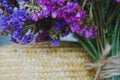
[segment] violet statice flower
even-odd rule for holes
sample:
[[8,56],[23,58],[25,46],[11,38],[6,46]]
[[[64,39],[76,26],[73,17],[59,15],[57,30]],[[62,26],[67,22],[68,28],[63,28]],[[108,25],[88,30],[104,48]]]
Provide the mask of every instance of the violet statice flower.
[[58,18],[62,18],[69,24],[73,23],[77,21],[78,22],[84,18],[84,16],[82,12],[83,11],[79,11],[79,4],[72,2],[68,2],[66,5],[58,10],[58,16],[57,14]]
[[85,33],[85,37],[88,38],[92,39],[96,36],[97,32],[95,29],[89,28],[91,29],[86,30]]
[[[52,14],[52,17],[54,17],[54,15],[59,19],[65,19],[62,17],[66,16],[66,15],[63,9],[60,9],[56,11],[54,12],[56,13]],[[56,16],[56,14],[57,14],[57,15]]]
[[29,14],[29,19],[31,19],[31,20],[36,22],[37,21],[40,19],[44,18],[48,18],[50,15],[50,9],[49,11],[48,6],[44,6],[42,10],[40,12],[32,13]]
[[43,17],[42,13],[38,12],[36,14],[38,19],[42,19]]
[[24,36],[22,42],[21,40],[21,44],[27,44],[31,42],[35,39],[35,36],[31,34],[28,34]]
[[79,30],[80,25],[79,24],[75,22],[75,23],[70,24],[70,29],[71,27],[72,32],[77,32],[75,31]]
[[57,31],[63,28],[63,26],[64,28],[66,24],[64,20],[62,21],[57,21],[55,24],[55,30],[57,30]]
[[51,0],[49,4],[50,5],[46,5],[48,6],[48,10],[52,13],[53,12],[57,9],[57,5],[55,0]]
[[8,11],[12,11],[12,7],[9,5],[8,0],[3,0],[1,1],[0,2],[1,2],[3,7],[6,7],[4,8]]
[[14,43],[19,43],[21,41],[22,37],[22,29],[17,29],[17,30],[12,32],[11,35],[11,41],[16,42]]
[[53,45],[51,46],[59,46],[60,44],[60,40],[52,40],[51,44]]
[[66,0],[57,0],[57,4],[60,6],[63,6],[66,2]]
[[58,13],[57,12],[59,11],[55,11],[51,13],[51,16],[53,19],[57,18]]
[[9,25],[13,26],[14,28],[15,29],[22,28],[24,24],[24,22],[25,22],[27,18],[27,14],[25,10],[23,9],[21,10],[17,10],[12,13],[9,17]]
[[85,31],[87,30],[83,27],[82,27],[80,28],[79,28],[78,32],[75,32],[80,36],[85,36]]
[[50,15],[50,13],[49,6],[44,6],[40,12],[41,12],[42,16],[44,16],[44,18],[48,18]]
[[4,32],[5,31],[10,29],[10,27],[7,22],[9,21],[9,18],[7,17],[2,16],[4,15],[0,15],[0,31]]
[[38,15],[35,13],[30,13],[29,15],[29,19],[31,19],[33,21],[38,21]]
[[45,5],[50,3],[50,1],[48,0],[36,0],[37,5],[38,4],[42,4]]
[[75,19],[78,21],[79,21],[85,18],[86,15],[86,11],[83,10],[83,11],[76,12],[78,13],[75,15]]
[[55,30],[57,30],[57,31],[61,29],[61,26],[59,21],[55,23]]

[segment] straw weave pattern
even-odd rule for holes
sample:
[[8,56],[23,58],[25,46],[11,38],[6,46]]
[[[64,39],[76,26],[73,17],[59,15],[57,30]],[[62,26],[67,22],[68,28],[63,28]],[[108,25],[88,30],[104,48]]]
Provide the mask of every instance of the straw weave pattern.
[[0,47],[0,80],[93,80],[93,74],[94,72],[89,70],[85,70],[82,68],[85,63],[88,63],[92,61],[90,57],[89,57],[84,49],[80,48],[80,46],[74,43],[70,43],[62,42],[60,46],[58,47],[52,47],[50,44],[50,42],[41,42],[40,44],[36,44],[20,45],[15,44],[9,45],[7,45]]

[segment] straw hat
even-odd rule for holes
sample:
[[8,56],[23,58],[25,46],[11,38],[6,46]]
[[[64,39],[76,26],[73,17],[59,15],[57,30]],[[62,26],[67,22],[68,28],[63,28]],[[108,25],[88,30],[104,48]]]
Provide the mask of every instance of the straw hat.
[[17,44],[7,45],[0,47],[0,80],[93,80],[93,75],[94,71],[86,70],[83,69],[83,65],[92,61],[84,49],[80,48],[80,47],[78,44],[74,43],[62,42],[60,46],[58,47],[52,47],[50,43],[51,42],[41,42],[40,44],[36,44],[20,45]]

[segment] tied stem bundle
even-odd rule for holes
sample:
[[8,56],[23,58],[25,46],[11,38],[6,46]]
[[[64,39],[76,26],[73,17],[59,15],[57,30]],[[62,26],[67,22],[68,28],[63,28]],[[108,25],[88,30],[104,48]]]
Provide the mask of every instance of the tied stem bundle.
[[94,79],[95,80],[99,80],[111,77],[115,76],[119,76],[120,74],[120,54],[119,54],[115,56],[109,57],[106,59],[106,58],[108,55],[111,49],[111,46],[108,44],[107,44],[104,50],[103,51],[103,52],[99,59],[97,63],[89,63],[84,66],[84,68],[88,70],[89,69],[95,69],[96,73]]

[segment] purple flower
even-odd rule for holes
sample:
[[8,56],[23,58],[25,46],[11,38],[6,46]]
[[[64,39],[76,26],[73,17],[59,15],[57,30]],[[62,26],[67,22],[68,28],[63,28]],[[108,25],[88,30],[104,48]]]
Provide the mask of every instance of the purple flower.
[[55,11],[51,13],[51,15],[53,19],[56,18],[57,18],[57,11]]
[[77,23],[73,23],[69,25],[71,26],[70,27],[72,31],[73,32],[77,32],[78,29],[79,31],[80,25]]
[[88,38],[92,39],[96,36],[97,32],[95,29],[89,28],[91,29],[86,30],[85,33],[85,37]]
[[43,4],[44,5],[49,4],[49,0],[36,0],[36,3],[39,4]]
[[19,29],[11,33],[11,41],[16,42],[14,43],[19,43],[21,41],[22,37],[22,29]]
[[65,21],[57,21],[55,24],[55,30],[59,30],[63,28],[66,24]]
[[19,43],[17,40],[12,37],[11,36],[11,40],[9,40],[17,44]]
[[27,14],[25,10],[23,9],[21,10],[16,10],[9,16],[7,17],[9,18],[8,22],[7,22],[9,26],[13,26],[15,30],[16,29],[23,27],[24,23],[26,20]]
[[10,29],[10,26],[8,24],[9,18],[7,17],[3,17],[5,16],[0,15],[0,31],[2,31],[2,32]]
[[[16,43],[26,44],[32,42],[30,41],[36,40],[36,42],[39,42],[45,39],[49,39],[51,37],[53,46],[59,46],[60,44],[60,37],[66,36],[67,35],[71,32],[77,33],[78,35],[93,39],[96,34],[96,30],[95,30],[91,28],[87,30],[86,29],[84,26],[84,24],[83,20],[86,16],[86,12],[85,11],[81,11],[79,4],[71,1],[63,0],[35,0],[35,6],[39,7],[40,6],[41,6],[39,11],[37,13],[36,11],[38,10],[32,11],[34,10],[28,9],[31,7],[25,8],[24,4],[27,2],[32,2],[29,0],[16,0],[18,3],[18,8],[13,5],[11,7],[8,2],[8,0],[0,0],[0,3],[2,3],[2,8],[0,8],[0,31],[6,31],[11,33],[11,41],[15,42]],[[58,34],[53,37],[54,33],[49,33],[50,28],[51,28]],[[31,24],[35,24],[35,31],[31,28],[25,26],[33,25]],[[7,10],[8,14],[4,16],[4,10]],[[31,34],[32,31],[36,32],[38,34]],[[35,22],[30,23],[30,21],[31,20],[34,21]],[[12,7],[16,7],[13,10]],[[9,9],[10,11],[9,13],[8,11]],[[46,33],[43,32],[46,31]],[[80,0],[76,0],[78,1]],[[28,33],[27,31],[28,29]],[[29,6],[29,3],[28,4]],[[42,27],[39,27],[40,26]]]
[[38,19],[42,19],[43,17],[43,15],[39,12],[37,13],[36,14]]
[[[29,19],[31,19],[33,21],[38,21],[38,14],[34,13],[30,13],[32,14],[29,14]],[[40,17],[40,16],[39,15],[39,17]]]
[[59,9],[57,13],[57,18],[59,19],[63,19],[64,14],[65,16],[64,10],[60,9]]
[[60,6],[63,6],[66,2],[66,0],[57,0],[57,4]]
[[77,20],[78,18],[78,22],[79,21],[85,18],[86,12],[87,11],[80,11],[76,14],[75,18],[76,17]]
[[27,44],[34,40],[36,38],[31,34],[27,34],[29,35],[25,35],[21,43],[22,44]]
[[51,44],[53,45],[51,46],[59,46],[60,44],[60,40],[52,40]]
[[9,5],[8,0],[3,0],[1,1],[3,8],[4,6],[7,11],[12,11],[12,7]]
[[57,1],[53,0],[55,1],[50,1],[49,5],[48,6],[48,10],[51,12],[55,11],[57,7],[57,4],[55,2]]
[[61,27],[60,22],[56,22],[55,26],[55,30],[57,30],[57,31],[61,29]]
[[46,18],[48,18],[50,15],[50,9],[49,11],[48,6],[44,6],[42,10],[41,9],[41,14]]
[[83,27],[79,28],[78,32],[76,32],[78,35],[83,36],[85,35],[85,30],[87,30]]

